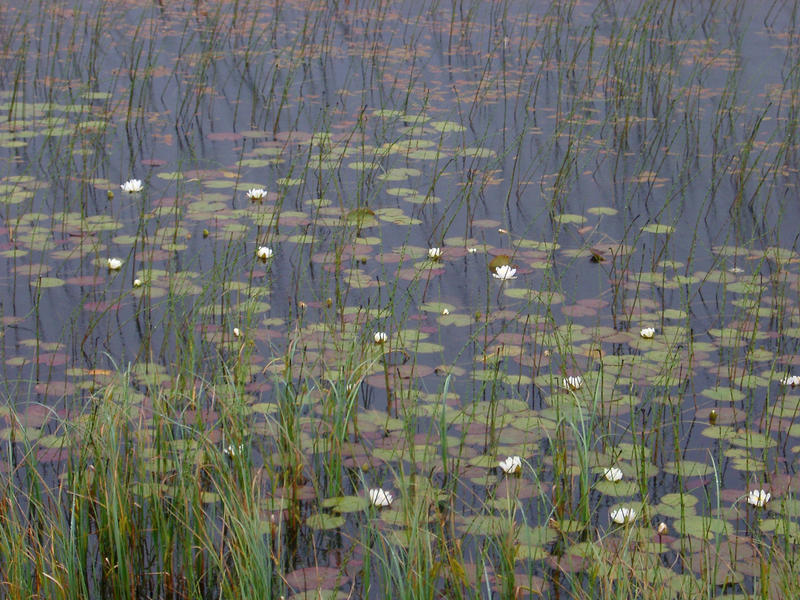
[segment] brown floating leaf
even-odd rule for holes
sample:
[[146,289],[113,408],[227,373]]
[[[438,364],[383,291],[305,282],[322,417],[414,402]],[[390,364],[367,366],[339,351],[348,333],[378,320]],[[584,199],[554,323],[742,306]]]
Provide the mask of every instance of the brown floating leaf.
[[121,307],[121,303],[99,301],[97,302],[89,302],[84,304],[84,309],[90,312],[104,312],[108,310],[117,310]]
[[598,313],[596,309],[576,304],[575,305],[565,306],[561,307],[562,314],[573,317],[592,316]]
[[489,263],[489,267],[490,271],[494,271],[499,267],[507,265],[510,265],[511,257],[505,254],[501,254],[494,257]]
[[285,580],[288,586],[299,592],[312,589],[321,590],[326,590],[333,589],[341,585],[347,581],[348,577],[337,569],[329,567],[324,567],[312,566],[298,569],[287,574]]
[[41,353],[36,357],[36,362],[39,364],[44,364],[52,366],[65,364],[67,361],[67,355],[63,353],[57,352],[47,352]]
[[94,275],[88,275],[84,276],[79,276],[68,278],[64,281],[69,285],[90,286],[104,285],[107,281],[107,278]]
[[230,132],[214,132],[206,134],[206,138],[213,141],[229,141],[233,142],[242,139],[242,135],[238,133]]
[[39,448],[37,451],[37,461],[40,463],[51,463],[65,461],[69,456],[69,448]]
[[27,427],[40,427],[45,424],[47,420],[55,415],[56,412],[41,404],[36,404],[29,407],[25,410],[24,414],[20,416],[20,422]]
[[74,391],[74,384],[67,382],[51,382],[47,383],[38,383],[34,388],[37,393],[49,396],[62,396],[71,395]]

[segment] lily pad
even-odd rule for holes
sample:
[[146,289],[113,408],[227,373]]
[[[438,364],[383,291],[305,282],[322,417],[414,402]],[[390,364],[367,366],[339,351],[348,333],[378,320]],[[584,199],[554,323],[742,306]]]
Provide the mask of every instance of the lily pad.
[[358,496],[342,496],[344,497],[331,498],[324,500],[321,505],[325,508],[329,508],[339,513],[346,513],[364,511],[369,505],[369,501],[366,497]]
[[642,228],[642,232],[658,234],[670,234],[674,231],[674,227],[670,225],[652,223],[647,225]]
[[683,460],[677,463],[673,462],[667,463],[664,467],[664,471],[676,475],[680,473],[683,477],[701,477],[713,473],[713,467],[707,464],[690,460]]
[[344,525],[345,521],[343,516],[324,513],[317,513],[308,517],[306,524],[313,529],[333,529],[338,528]]
[[466,127],[457,122],[451,121],[432,121],[428,124],[436,130],[443,133],[454,132],[462,132],[466,130]]

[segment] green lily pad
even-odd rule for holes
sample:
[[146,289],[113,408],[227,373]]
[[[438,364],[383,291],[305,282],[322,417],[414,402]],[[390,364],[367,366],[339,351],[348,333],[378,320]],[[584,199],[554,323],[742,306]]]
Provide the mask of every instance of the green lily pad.
[[652,233],[657,234],[671,234],[674,230],[673,226],[662,224],[652,223],[647,225],[642,228],[642,232]]
[[498,536],[507,535],[515,526],[513,521],[506,517],[487,515],[480,515],[469,518],[465,518],[461,525],[464,531],[470,534],[480,536]]
[[519,561],[524,560],[544,560],[550,556],[548,552],[542,547],[525,544],[522,544],[516,547],[515,560]]
[[595,484],[595,489],[606,495],[614,497],[628,497],[637,495],[639,491],[639,487],[635,482],[622,480],[615,482],[609,481],[602,479]]
[[574,214],[565,213],[558,215],[554,216],[554,221],[562,224],[566,224],[570,223],[575,224],[583,224],[586,220],[585,216]]
[[687,516],[681,520],[675,522],[675,528],[683,534],[705,539],[711,539],[718,535],[723,535],[731,532],[732,527],[726,520],[697,515]]
[[712,389],[706,389],[701,392],[702,395],[713,400],[734,402],[739,401],[745,398],[745,394],[740,390],[733,388],[722,386]]
[[325,530],[338,528],[344,525],[345,519],[340,515],[336,515],[324,513],[317,513],[308,517],[306,524],[313,529]]
[[768,435],[755,432],[742,431],[744,432],[738,432],[734,435],[727,438],[728,441],[733,445],[754,449],[763,449],[773,447],[777,445],[777,442]]
[[364,161],[356,161],[348,163],[347,167],[354,170],[361,171],[371,171],[380,169],[379,163]]
[[587,212],[594,215],[605,215],[612,216],[618,213],[617,209],[609,207],[592,207],[588,209],[587,208]]
[[489,148],[483,147],[466,147],[458,151],[459,155],[475,158],[493,158],[497,156],[497,152]]
[[422,160],[435,160],[444,156],[440,150],[414,150],[416,151],[409,152],[407,156],[411,159]]
[[670,493],[662,497],[660,503],[654,507],[654,513],[672,518],[679,519],[687,515],[691,516],[697,514],[696,506],[698,502],[698,498],[690,494]]
[[344,496],[342,497],[330,498],[325,500],[321,503],[322,507],[331,509],[339,513],[346,513],[364,511],[369,505],[369,498],[358,496]]
[[378,175],[378,179],[384,181],[401,181],[413,177],[419,176],[421,173],[420,169],[402,167],[404,168],[392,168],[383,173]]
[[713,473],[713,467],[704,463],[690,460],[684,460],[679,463],[672,462],[668,463],[663,467],[665,472],[677,475],[679,473],[684,477],[701,477]]
[[428,124],[436,130],[443,133],[454,132],[462,132],[466,130],[466,127],[457,122],[451,121],[432,121]]
[[800,526],[797,522],[786,519],[763,519],[759,521],[759,529],[764,532],[773,532],[778,535],[786,536],[796,544],[800,539]]
[[399,117],[403,115],[402,111],[390,109],[379,109],[372,112],[373,116],[384,118],[388,118]]
[[42,277],[36,280],[32,280],[32,283],[42,288],[49,288],[60,287],[65,285],[65,280],[55,277]]

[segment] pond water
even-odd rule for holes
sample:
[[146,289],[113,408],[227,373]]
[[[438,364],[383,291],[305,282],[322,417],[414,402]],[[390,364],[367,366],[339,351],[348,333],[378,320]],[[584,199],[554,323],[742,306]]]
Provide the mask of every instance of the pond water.
[[[730,553],[711,586],[717,592],[764,589],[752,555],[777,551],[792,564],[800,514],[796,466],[800,393],[787,377],[800,370],[798,136],[800,64],[796,3],[474,2],[169,2],[88,1],[16,4],[0,7],[0,189],[4,400],[2,437],[14,454],[31,447],[47,480],[55,484],[83,442],[70,426],[87,416],[95,402],[127,396],[142,420],[161,393],[182,405],[179,421],[199,426],[206,444],[244,443],[253,472],[275,474],[262,485],[266,513],[286,482],[288,435],[300,463],[294,498],[300,517],[277,569],[334,568],[323,589],[362,585],[339,554],[362,556],[354,540],[368,486],[394,489],[402,504],[409,479],[448,511],[473,563],[509,520],[518,526],[516,567],[547,594],[579,587],[594,539],[620,544],[616,508],[633,507],[642,549],[675,592],[709,576],[700,565],[710,546]],[[397,507],[379,514],[388,545],[409,546]],[[245,411],[240,430],[225,425],[225,399],[234,396]],[[505,477],[497,463],[516,454],[524,460],[520,477]],[[763,509],[748,503],[748,491],[764,488],[772,497]],[[621,468],[622,482],[606,480],[610,467]],[[140,192],[122,189],[131,178],[142,181]],[[310,587],[288,578],[287,592]],[[175,435],[196,442],[196,430]]]

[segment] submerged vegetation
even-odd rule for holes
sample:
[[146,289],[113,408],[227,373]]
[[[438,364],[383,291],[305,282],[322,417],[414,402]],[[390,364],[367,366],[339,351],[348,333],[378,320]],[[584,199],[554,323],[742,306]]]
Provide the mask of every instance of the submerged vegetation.
[[3,401],[0,407],[0,594],[5,598],[774,598],[800,594],[800,474],[800,329],[799,174],[800,36],[798,2],[628,2],[305,0],[35,1],[0,4],[0,232]]

